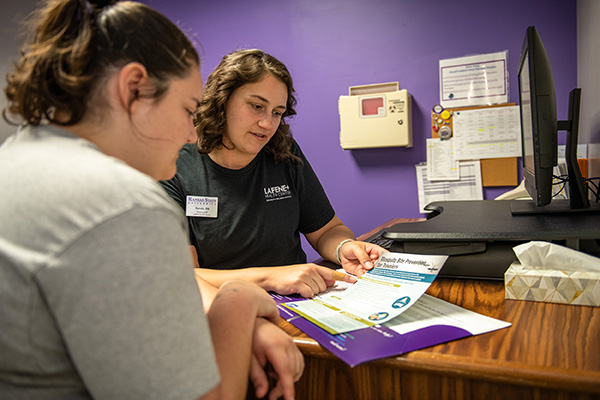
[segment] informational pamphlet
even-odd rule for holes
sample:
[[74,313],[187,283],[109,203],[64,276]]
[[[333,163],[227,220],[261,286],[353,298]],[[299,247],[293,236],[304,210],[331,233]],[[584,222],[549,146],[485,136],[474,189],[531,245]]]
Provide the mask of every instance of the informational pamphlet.
[[[424,294],[410,309],[383,325],[376,325],[350,332],[333,335],[282,305],[298,298],[274,294],[270,294],[278,304],[280,316],[312,338],[351,367],[369,361],[402,354],[447,342],[510,327],[510,323],[476,313],[440,299]],[[345,282],[337,282],[331,290],[338,291],[346,290],[352,285]]]
[[354,331],[388,322],[410,308],[428,289],[446,260],[447,256],[418,255],[402,253],[390,253],[383,254],[378,260],[373,269],[360,277],[356,283],[341,290],[330,290],[310,300],[295,301],[283,303],[283,306],[300,315],[331,334],[336,334]]

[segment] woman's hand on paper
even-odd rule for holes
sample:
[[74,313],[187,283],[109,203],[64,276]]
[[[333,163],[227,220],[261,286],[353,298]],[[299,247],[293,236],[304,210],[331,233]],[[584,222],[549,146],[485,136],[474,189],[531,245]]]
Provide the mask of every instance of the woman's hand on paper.
[[360,277],[369,270],[372,269],[375,262],[380,256],[388,251],[380,246],[370,243],[357,240],[345,243],[342,246],[339,253],[342,266],[346,272]]
[[[311,263],[276,267],[270,267],[265,271],[264,282],[261,286],[267,290],[276,292],[283,295],[298,294],[306,298],[310,298],[324,291],[335,283],[339,278],[334,277],[334,270],[326,267]],[[349,275],[343,276],[343,281],[350,283],[356,282],[356,278]]]

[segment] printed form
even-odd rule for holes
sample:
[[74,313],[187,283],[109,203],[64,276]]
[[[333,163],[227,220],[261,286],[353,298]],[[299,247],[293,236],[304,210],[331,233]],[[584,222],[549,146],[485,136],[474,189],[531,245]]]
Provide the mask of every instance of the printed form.
[[427,175],[428,165],[417,165],[416,167],[419,204],[419,211],[426,214],[425,206],[432,202],[439,201],[462,200],[483,200],[482,179],[480,161],[463,161],[459,162],[460,179],[453,181],[431,181]]
[[460,179],[459,161],[454,158],[454,139],[442,140],[436,138],[426,140],[427,146],[427,179],[430,181],[455,181]]
[[521,157],[521,149],[520,116],[518,106],[501,107],[467,110],[456,112],[453,118],[454,132],[454,154],[456,160],[468,160],[509,157]]
[[384,323],[399,315],[412,306],[425,292],[437,276],[448,256],[417,255],[402,253],[386,253],[378,259],[374,268],[359,278],[357,283],[340,290],[330,290],[310,300],[304,300],[284,303],[283,306],[300,315],[332,334],[336,334],[353,331]]

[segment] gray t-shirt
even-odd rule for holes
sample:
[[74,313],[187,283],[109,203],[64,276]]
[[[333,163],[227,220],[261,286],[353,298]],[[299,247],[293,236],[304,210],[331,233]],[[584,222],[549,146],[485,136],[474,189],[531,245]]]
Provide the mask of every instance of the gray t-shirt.
[[103,153],[95,146],[54,126],[22,128],[0,147],[0,337],[0,399],[39,399],[190,399],[199,397],[219,382],[219,375],[187,244],[186,220],[180,209],[150,177]]

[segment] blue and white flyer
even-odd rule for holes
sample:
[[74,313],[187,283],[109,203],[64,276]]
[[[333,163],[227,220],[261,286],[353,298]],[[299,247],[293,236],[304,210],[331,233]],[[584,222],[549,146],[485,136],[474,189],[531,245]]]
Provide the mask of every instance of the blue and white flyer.
[[329,290],[310,300],[287,302],[282,305],[298,314],[330,333],[335,334],[343,333],[385,323],[404,312],[422,296],[437,276],[448,256],[417,255],[404,253],[385,253],[377,261],[374,268],[359,278],[357,282],[344,290]]

